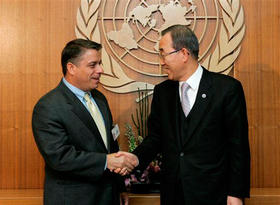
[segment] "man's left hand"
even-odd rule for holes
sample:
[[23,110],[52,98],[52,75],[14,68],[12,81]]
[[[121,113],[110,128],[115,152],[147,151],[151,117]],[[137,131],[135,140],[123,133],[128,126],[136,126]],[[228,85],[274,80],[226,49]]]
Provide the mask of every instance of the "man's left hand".
[[229,196],[227,198],[227,205],[243,205],[242,199],[240,198]]

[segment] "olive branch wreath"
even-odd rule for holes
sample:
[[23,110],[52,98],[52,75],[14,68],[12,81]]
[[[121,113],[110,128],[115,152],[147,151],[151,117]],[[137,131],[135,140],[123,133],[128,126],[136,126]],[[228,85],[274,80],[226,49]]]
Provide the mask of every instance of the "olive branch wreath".
[[240,0],[219,0],[222,10],[223,22],[221,25],[220,34],[216,48],[215,47],[214,52],[207,57],[202,64],[206,68],[211,71],[219,73],[228,74],[232,70],[234,61],[236,60],[240,52],[241,48],[241,42],[245,34],[244,13],[243,7],[240,4]]
[[[213,52],[207,56],[207,57],[202,63],[202,65],[211,71],[219,73],[227,74],[232,70],[234,62],[237,58],[241,49],[241,42],[245,34],[244,13],[243,8],[240,4],[240,0],[219,0],[222,10],[223,23],[221,25],[219,39],[217,39],[217,44]],[[119,93],[126,93],[135,92],[139,90],[149,90],[148,96],[153,93],[154,85],[146,82],[139,82],[132,79],[127,76],[119,64],[113,58],[109,56],[106,50],[102,47],[102,59],[104,71],[104,75],[102,75],[100,81],[104,88],[112,92]],[[75,28],[76,37],[80,38],[89,39],[101,43],[100,31],[97,24],[98,16],[98,9],[102,0],[81,0],[81,5],[77,12],[77,24]],[[139,103],[139,98],[135,100]]]

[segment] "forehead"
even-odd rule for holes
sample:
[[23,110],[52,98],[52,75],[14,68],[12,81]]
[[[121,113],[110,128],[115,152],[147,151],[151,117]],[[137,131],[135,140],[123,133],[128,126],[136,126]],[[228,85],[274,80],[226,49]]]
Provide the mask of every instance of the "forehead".
[[85,50],[80,57],[81,60],[79,61],[84,61],[88,62],[93,61],[100,61],[101,57],[101,51],[102,50],[98,51],[94,49],[85,49]]
[[170,32],[168,33],[167,33],[161,37],[163,38],[160,39],[159,46],[159,50],[163,50],[167,48],[173,48],[173,47],[172,43],[173,44]]

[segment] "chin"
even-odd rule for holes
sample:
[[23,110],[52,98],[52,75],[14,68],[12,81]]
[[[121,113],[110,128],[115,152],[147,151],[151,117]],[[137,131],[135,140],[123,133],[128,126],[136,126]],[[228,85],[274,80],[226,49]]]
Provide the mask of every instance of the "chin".
[[95,85],[91,87],[92,90],[98,88],[98,85]]
[[90,88],[93,89],[97,88],[99,83],[95,81],[96,82],[91,82],[89,85]]

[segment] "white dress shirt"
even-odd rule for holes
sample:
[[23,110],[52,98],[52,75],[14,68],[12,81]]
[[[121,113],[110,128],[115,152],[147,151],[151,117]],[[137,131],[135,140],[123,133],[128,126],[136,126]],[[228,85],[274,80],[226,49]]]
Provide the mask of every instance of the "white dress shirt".
[[179,84],[179,91],[180,101],[182,101],[182,97],[181,90],[182,84],[185,82],[190,86],[190,90],[189,88],[187,94],[190,104],[190,110],[191,110],[195,102],[196,97],[197,95],[200,82],[200,81],[202,77],[203,70],[201,66],[202,65],[199,65],[195,72],[187,79],[187,81],[180,81]]

